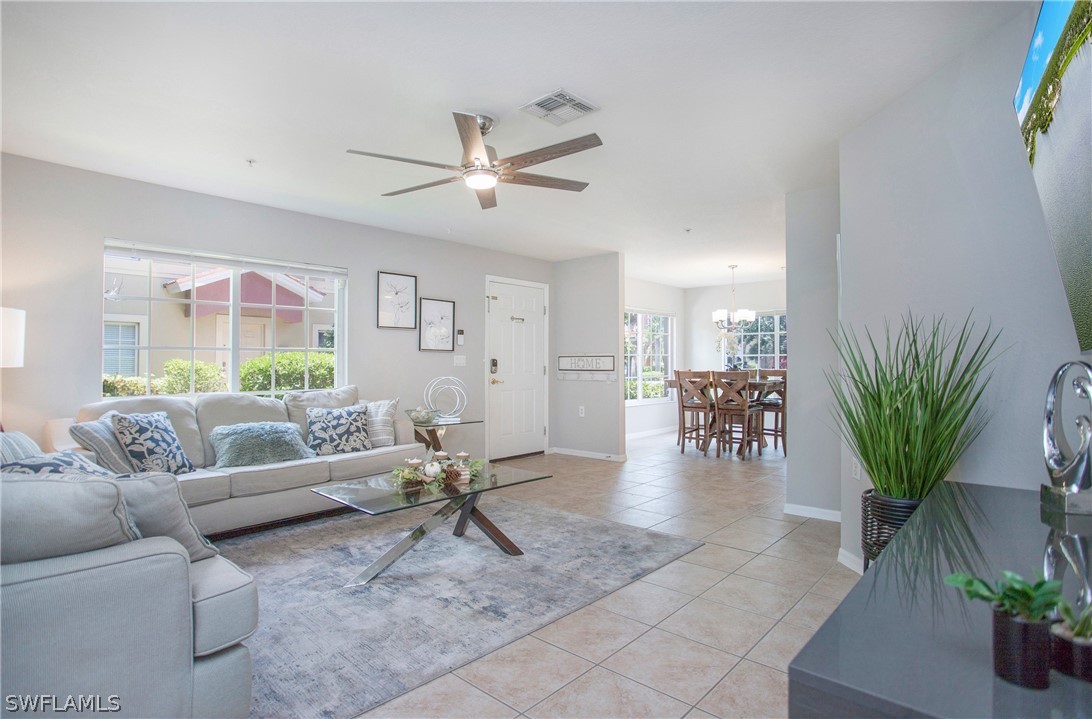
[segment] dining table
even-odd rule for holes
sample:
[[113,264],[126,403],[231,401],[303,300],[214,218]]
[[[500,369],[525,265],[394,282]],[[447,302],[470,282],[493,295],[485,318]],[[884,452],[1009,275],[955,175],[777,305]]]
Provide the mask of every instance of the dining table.
[[[752,378],[748,380],[748,389],[751,402],[758,402],[770,395],[784,389],[785,382],[783,378],[772,377],[774,378],[760,379]],[[664,385],[669,389],[678,389],[678,382],[673,378],[667,378]],[[761,447],[769,446],[764,433],[760,438]],[[741,442],[737,455],[744,456],[744,446]]]

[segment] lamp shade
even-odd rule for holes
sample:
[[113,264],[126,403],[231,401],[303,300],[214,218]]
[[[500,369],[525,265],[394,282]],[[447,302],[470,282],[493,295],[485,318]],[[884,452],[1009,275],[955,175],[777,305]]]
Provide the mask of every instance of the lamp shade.
[[714,323],[721,322],[727,322],[729,314],[727,309],[717,309],[712,312],[712,320]]
[[9,308],[0,308],[0,367],[8,368],[13,367],[23,367],[24,358],[25,310]]
[[751,322],[756,319],[756,313],[754,310],[740,309],[733,314],[733,321],[738,322],[742,321]]

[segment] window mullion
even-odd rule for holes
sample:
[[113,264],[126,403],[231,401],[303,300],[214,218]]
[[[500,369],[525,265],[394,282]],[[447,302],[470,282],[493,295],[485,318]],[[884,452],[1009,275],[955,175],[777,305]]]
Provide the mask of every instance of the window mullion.
[[241,337],[241,280],[242,272],[238,269],[233,269],[231,275],[231,285],[229,297],[230,304],[229,341],[229,390],[233,392],[240,392],[240,381],[239,374],[241,351],[240,353]]

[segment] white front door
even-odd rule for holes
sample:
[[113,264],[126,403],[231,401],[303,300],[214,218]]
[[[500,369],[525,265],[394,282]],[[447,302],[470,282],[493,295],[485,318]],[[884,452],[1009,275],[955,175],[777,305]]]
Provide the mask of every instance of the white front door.
[[491,280],[488,284],[488,353],[486,359],[489,366],[487,381],[490,459],[496,459],[544,451],[546,447],[546,358],[545,287],[520,285]]

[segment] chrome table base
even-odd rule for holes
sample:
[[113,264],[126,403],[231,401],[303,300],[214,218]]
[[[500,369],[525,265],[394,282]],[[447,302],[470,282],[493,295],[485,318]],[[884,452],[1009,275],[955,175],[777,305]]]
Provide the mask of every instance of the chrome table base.
[[364,585],[384,571],[416,545],[429,533],[441,525],[457,511],[461,511],[453,533],[456,537],[463,537],[468,522],[472,522],[501,549],[507,554],[514,556],[523,555],[522,551],[487,518],[476,506],[480,493],[457,496],[447,503],[346,585],[346,588]]

